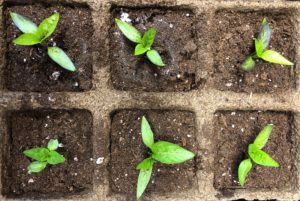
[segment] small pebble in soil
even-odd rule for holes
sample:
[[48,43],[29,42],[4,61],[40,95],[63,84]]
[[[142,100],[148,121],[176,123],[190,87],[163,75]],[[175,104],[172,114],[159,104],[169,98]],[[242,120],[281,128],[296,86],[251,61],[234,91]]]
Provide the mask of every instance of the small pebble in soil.
[[241,132],[244,132],[244,128],[241,128]]
[[175,26],[172,24],[170,24],[169,27],[172,28]]
[[235,128],[235,125],[233,124],[230,126],[233,128]]
[[90,158],[90,161],[93,161],[93,158]]
[[28,183],[34,183],[34,181],[31,177],[28,181]]
[[60,147],[60,148],[65,146],[61,143],[59,143],[58,147]]
[[228,87],[231,87],[232,85],[232,83],[226,83],[227,88]]
[[76,81],[73,85],[74,87],[78,87],[79,85],[78,81],[77,83]]
[[231,112],[231,114],[233,117],[236,113],[237,112]]
[[78,158],[76,157],[74,157],[74,161],[78,161]]
[[23,63],[26,63],[27,59],[25,57],[23,61],[25,62]]
[[193,136],[188,134],[187,137],[189,138]]
[[104,157],[99,157],[98,159],[97,157],[96,164],[98,164],[98,165],[103,163],[104,159]]
[[189,17],[191,15],[188,13],[186,13],[186,16]]

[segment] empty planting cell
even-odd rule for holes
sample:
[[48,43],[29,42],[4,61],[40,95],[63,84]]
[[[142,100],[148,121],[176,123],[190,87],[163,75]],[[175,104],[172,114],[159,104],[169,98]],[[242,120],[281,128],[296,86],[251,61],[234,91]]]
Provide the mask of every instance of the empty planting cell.
[[[110,31],[110,50],[111,72],[111,80],[114,87],[119,90],[142,91],[188,91],[197,87],[199,82],[196,78],[196,72],[199,67],[199,63],[197,53],[198,49],[197,40],[197,36],[202,36],[201,29],[197,23],[196,15],[190,9],[152,8],[114,8],[112,11],[112,25]],[[166,66],[162,68],[154,65],[149,61],[145,55],[141,56],[134,56],[134,49],[136,44],[130,41],[123,35],[114,22],[114,18],[118,18],[131,24],[137,28],[142,34],[152,26],[157,30],[155,41],[152,47],[159,52]]]
[[238,177],[237,173],[240,162],[248,157],[247,150],[249,144],[252,143],[258,134],[266,125],[270,123],[274,124],[273,130],[266,145],[262,150],[266,152],[280,164],[280,168],[266,167],[259,165],[254,165],[247,177],[246,182],[244,187],[247,189],[290,189],[295,187],[297,176],[296,176],[294,163],[295,155],[293,151],[294,139],[292,135],[292,123],[293,119],[292,114],[288,112],[263,111],[220,111],[215,114],[214,123],[214,138],[212,139],[215,143],[214,174],[214,187],[219,190],[242,188],[238,182]]
[[[94,166],[90,158],[93,158],[93,149],[91,137],[92,135],[92,116],[90,112],[85,110],[31,110],[29,111],[16,111],[8,113],[9,125],[9,144],[6,145],[5,152],[5,163],[3,189],[4,194],[9,197],[59,197],[86,192],[91,190],[92,186],[93,172]],[[56,165],[48,165],[41,173],[28,173],[27,166],[33,161],[26,157],[22,152],[28,149],[38,147],[46,147],[49,139],[58,139],[60,143],[59,148],[56,150],[63,155],[66,159],[64,163]]]
[[[93,22],[89,8],[84,6],[75,4],[70,6],[66,5],[37,4],[22,5],[7,3],[4,12],[4,22],[6,33],[6,47],[7,45],[5,75],[7,88],[12,91],[35,91],[39,92],[66,91],[85,91],[91,89],[92,85],[92,56],[93,48],[92,44],[93,28]],[[47,48],[41,45],[29,46],[21,46],[13,44],[13,40],[23,33],[13,24],[8,12],[15,12],[31,19],[34,23],[39,24],[46,18],[56,12],[60,13],[60,19],[55,31],[46,41],[47,46],[57,46],[64,50],[73,62],[77,69],[76,73],[64,69],[50,59],[47,53]]]
[[[195,118],[193,113],[188,111],[150,110],[121,110],[112,115],[111,140],[111,158],[109,167],[110,175],[110,187],[113,193],[119,193],[128,196],[128,199],[134,199],[136,190],[137,180],[139,172],[136,168],[137,164],[147,157],[149,151],[142,141],[141,134],[141,119],[144,114],[149,122],[154,133],[155,141],[162,140],[177,144],[195,153],[199,150],[196,141]],[[177,191],[183,191],[186,189],[191,189],[196,183],[196,174],[198,162],[198,156],[194,159],[181,164],[175,165],[167,165],[155,162],[151,179],[145,192],[145,196],[149,193],[156,193],[165,194]]]
[[238,92],[254,92],[261,93],[285,91],[295,87],[294,67],[285,66],[266,62],[260,59],[256,60],[256,64],[254,70],[247,72],[240,68],[246,57],[255,52],[254,39],[258,35],[263,18],[266,17],[271,26],[272,32],[270,43],[267,49],[271,49],[276,51],[295,63],[295,52],[294,35],[295,29],[293,21],[294,10],[275,10],[271,12],[267,10],[251,11],[252,10],[240,11],[218,10],[215,15],[213,24],[215,33],[213,38],[214,46],[213,51],[214,57],[215,85],[217,89],[224,90],[228,90]]

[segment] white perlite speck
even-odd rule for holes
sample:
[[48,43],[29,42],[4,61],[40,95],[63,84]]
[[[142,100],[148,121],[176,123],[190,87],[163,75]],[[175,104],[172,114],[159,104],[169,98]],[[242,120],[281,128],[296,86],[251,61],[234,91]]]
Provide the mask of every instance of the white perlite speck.
[[64,146],[61,142],[60,144],[59,142],[58,147],[64,147]]
[[78,161],[78,158],[76,157],[74,157],[74,161]]
[[98,165],[102,163],[103,163],[104,159],[104,157],[99,157],[98,159],[97,157],[96,164],[98,164]]
[[33,183],[34,181],[31,177],[28,181],[28,183]]
[[122,13],[121,14],[121,18],[120,19],[124,22],[128,22],[129,24],[132,20],[129,18],[129,14],[125,12],[124,12]]

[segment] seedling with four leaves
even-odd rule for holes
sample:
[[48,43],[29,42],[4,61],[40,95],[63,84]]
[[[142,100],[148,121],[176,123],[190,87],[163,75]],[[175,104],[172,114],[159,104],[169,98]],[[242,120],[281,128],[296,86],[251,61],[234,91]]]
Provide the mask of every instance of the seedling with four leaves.
[[279,163],[269,156],[266,152],[262,151],[263,148],[266,144],[268,140],[273,128],[273,124],[268,124],[268,125],[264,127],[262,131],[260,132],[256,138],[253,143],[248,145],[248,154],[250,158],[246,159],[241,162],[239,166],[238,171],[239,182],[241,186],[244,186],[246,179],[247,176],[249,172],[252,168],[252,161],[256,164],[268,167],[279,167]]
[[137,165],[137,169],[140,170],[139,177],[138,175],[137,190],[136,195],[138,200],[141,197],[147,186],[150,180],[154,163],[158,161],[165,164],[177,164],[182,163],[193,158],[194,158],[195,154],[175,144],[169,142],[163,141],[154,142],[154,135],[150,126],[146,118],[143,116],[142,118],[141,131],[143,143],[147,146],[150,150],[149,154],[150,156]]
[[255,66],[255,59],[261,59],[268,62],[278,64],[290,66],[295,65],[277,52],[273,50],[267,50],[268,45],[269,45],[272,33],[269,23],[268,23],[266,18],[264,18],[262,22],[262,23],[258,37],[254,39],[255,43],[255,52],[248,56],[244,62],[241,66],[242,69],[246,71],[251,71]]
[[60,154],[56,151],[59,145],[59,143],[57,139],[53,140],[52,138],[48,143],[47,148],[34,148],[23,151],[24,155],[34,160],[27,168],[30,172],[36,173],[40,172],[44,169],[45,169],[48,164],[52,165],[56,165],[64,162],[65,160],[64,156]]

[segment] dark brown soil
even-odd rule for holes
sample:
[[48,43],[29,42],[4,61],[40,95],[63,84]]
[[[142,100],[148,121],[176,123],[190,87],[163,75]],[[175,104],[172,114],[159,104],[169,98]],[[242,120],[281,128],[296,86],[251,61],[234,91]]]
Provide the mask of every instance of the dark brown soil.
[[157,29],[157,33],[153,48],[160,52],[166,66],[163,68],[159,68],[149,62],[146,56],[135,57],[133,53],[136,44],[131,42],[123,36],[123,34],[118,30],[117,26],[113,23],[110,31],[111,34],[110,43],[111,79],[114,87],[119,90],[144,91],[188,91],[197,87],[199,83],[196,79],[196,72],[199,67],[197,63],[197,37],[200,29],[196,23],[196,17],[191,10],[172,10],[165,8],[149,8],[139,9],[117,8],[112,11],[112,18],[120,18],[123,15],[128,14],[133,25],[143,34],[148,28],[153,27]]
[[265,151],[272,157],[279,162],[280,166],[279,168],[264,167],[259,165],[254,165],[247,178],[245,188],[258,189],[264,188],[271,189],[280,189],[292,186],[294,181],[294,166],[292,150],[293,142],[291,134],[292,130],[292,117],[290,113],[280,112],[240,111],[223,111],[215,113],[214,127],[215,157],[214,168],[214,187],[220,190],[239,188],[237,173],[238,166],[241,161],[247,157],[247,150],[248,144],[252,143],[262,128],[269,123],[273,123],[275,125],[267,144],[263,149]]
[[221,10],[216,13],[213,24],[215,24],[215,33],[213,37],[214,45],[214,66],[216,79],[215,84],[219,90],[229,90],[237,92],[259,92],[257,93],[284,91],[295,87],[295,82],[293,70],[288,67],[280,65],[267,63],[261,60],[257,62],[254,70],[250,72],[246,72],[240,68],[246,57],[254,51],[254,43],[253,38],[257,37],[262,19],[266,16],[270,23],[273,33],[270,44],[269,49],[276,50],[290,60],[295,62],[295,47],[293,40],[294,27],[290,15],[291,11],[270,12],[260,11],[239,12],[233,11]]
[[[6,77],[7,89],[14,91],[34,91],[41,92],[64,91],[85,91],[91,89],[92,85],[92,49],[93,23],[90,10],[85,7],[62,6],[58,5],[35,4],[33,5],[12,5],[7,7],[4,11],[4,17],[6,29],[7,55],[6,53],[7,64]],[[71,72],[64,69],[50,59],[47,54],[47,49],[41,46],[16,46],[11,42],[22,33],[13,24],[9,16],[10,11],[16,12],[29,18],[37,24],[41,23],[43,19],[47,18],[56,11],[60,13],[61,17],[56,30],[53,35],[48,38],[48,45],[51,46],[55,45],[63,49],[68,55],[74,63],[77,69],[77,72]]]
[[[93,171],[94,167],[91,158],[93,158],[93,150],[91,138],[92,134],[92,116],[90,112],[83,110],[34,110],[32,111],[21,111],[9,113],[10,131],[10,143],[7,147],[7,151],[6,162],[7,166],[5,171],[4,192],[7,196],[12,197],[20,196],[25,197],[47,197],[66,196],[71,194],[87,192],[92,189],[93,181]],[[49,139],[58,139],[63,146],[58,148],[58,151],[65,156],[66,160],[63,164],[47,166],[41,173],[28,173],[27,168],[32,159],[27,158],[22,152],[27,149],[37,147],[46,147]]]
[[[110,178],[110,184],[111,190],[115,193],[119,193],[127,195],[129,200],[135,198],[136,189],[138,174],[139,173],[136,169],[137,164],[147,157],[148,150],[142,142],[140,130],[141,128],[141,118],[144,114],[150,123],[155,135],[155,140],[163,140],[178,144],[196,153],[199,149],[196,143],[194,113],[183,111],[129,110],[123,110],[114,114],[112,118],[111,143]],[[174,191],[180,191],[192,188],[196,181],[196,173],[199,156],[195,159],[179,165],[167,165],[155,163],[151,180],[145,194],[153,192],[163,194]]]

